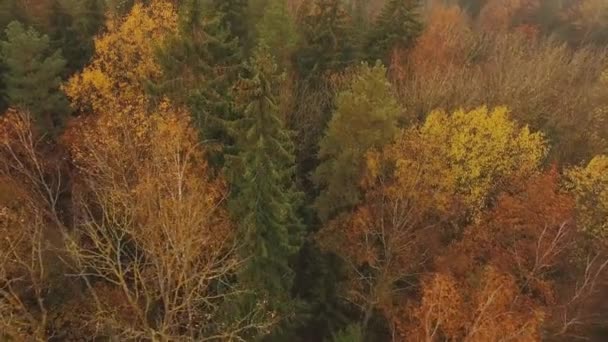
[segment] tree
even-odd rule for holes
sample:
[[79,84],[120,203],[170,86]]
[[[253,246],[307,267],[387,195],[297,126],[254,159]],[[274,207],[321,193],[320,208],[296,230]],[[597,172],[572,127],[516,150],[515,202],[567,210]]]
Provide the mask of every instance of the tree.
[[412,65],[411,72],[418,74],[427,74],[435,71],[442,72],[451,68],[464,65],[468,62],[468,58],[473,47],[475,37],[465,13],[458,6],[453,6],[449,7],[437,4],[431,8],[424,30],[418,38],[415,45],[411,50],[409,57]]
[[351,208],[359,202],[360,196],[358,185],[361,178],[361,168],[365,153],[372,148],[379,148],[384,144],[390,142],[397,132],[397,118],[400,112],[399,106],[393,95],[390,83],[386,80],[386,69],[379,64],[372,66],[363,64],[353,78],[347,90],[338,94],[336,101],[336,110],[328,126],[325,137],[321,140],[319,155],[321,162],[314,175],[315,182],[321,189],[321,193],[317,199],[315,205],[321,219],[326,220],[343,210]]
[[399,51],[407,49],[414,44],[415,40],[422,30],[422,26],[417,14],[418,0],[387,0],[381,12],[377,18],[367,40],[366,51],[367,57],[372,60],[380,59],[387,64],[394,50]]
[[70,75],[84,67],[88,63],[94,52],[94,45],[93,38],[104,25],[104,6],[100,0],[88,0],[84,1],[64,0],[54,0],[52,4],[50,16],[50,34],[53,46],[57,46],[61,49],[66,60],[66,74]]
[[153,92],[161,96],[167,96],[177,103],[187,105],[199,130],[201,139],[209,143],[215,144],[219,151],[209,156],[214,161],[214,165],[222,162],[224,150],[232,147],[234,142],[227,130],[227,123],[240,117],[235,107],[232,89],[242,70],[242,50],[236,37],[223,27],[221,14],[213,12],[206,13],[203,1],[197,0],[184,1],[180,8],[177,32],[170,36],[157,52],[156,57],[162,71],[162,78],[150,80],[153,85]]
[[[531,40],[519,33],[502,35],[484,36],[478,34],[473,37],[473,43],[467,57],[467,62],[459,66],[455,63],[449,68],[423,73],[409,72],[403,82],[398,83],[400,98],[410,117],[423,120],[430,112],[437,108],[454,111],[460,108],[471,109],[482,105],[495,106],[506,106],[511,109],[513,118],[522,124],[527,124],[534,130],[542,131],[552,143],[550,158],[565,164],[575,164],[588,160],[597,154],[603,153],[605,144],[600,137],[605,129],[604,116],[595,109],[606,105],[605,84],[602,91],[598,92],[598,77],[605,70],[606,56],[589,47],[573,50],[565,44],[554,39],[543,39]],[[566,91],[572,96],[561,96]]]
[[393,333],[403,333],[402,321],[409,285],[416,282],[416,275],[428,268],[428,256],[441,251],[441,241],[450,241],[459,235],[458,224],[476,220],[485,208],[491,206],[500,192],[520,186],[521,181],[537,173],[546,149],[542,135],[518,127],[509,119],[505,107],[489,111],[485,107],[468,112],[460,111],[449,115],[439,111],[431,113],[424,124],[404,130],[396,136],[393,143],[367,150],[360,165],[362,175],[352,183],[359,184],[362,194],[360,203],[327,223],[316,236],[323,249],[337,254],[350,269],[349,279],[343,284],[347,299],[361,309],[362,325],[365,329],[374,315],[379,314],[387,320]]
[[583,231],[597,238],[604,240],[608,239],[608,156],[600,155],[593,158],[586,167],[574,167],[566,172],[567,180],[567,187],[574,195],[576,199],[578,219],[580,225]]
[[422,145],[435,151],[428,154],[434,156],[427,162],[442,165],[437,170],[445,169],[447,173],[444,177],[438,177],[448,181],[448,189],[459,194],[469,209],[478,212],[488,206],[490,199],[502,190],[500,186],[510,179],[524,179],[537,171],[547,153],[547,146],[542,133],[532,133],[528,127],[520,128],[510,117],[509,110],[503,106],[490,110],[486,107],[481,107],[468,112],[459,110],[450,115],[439,110],[431,113],[416,134]]
[[495,207],[483,215],[482,219],[468,227],[460,240],[448,247],[447,253],[436,258],[435,272],[430,279],[423,282],[423,296],[419,307],[412,311],[414,318],[410,326],[404,326],[404,331],[413,333],[413,337],[447,335],[451,338],[466,341],[496,340],[498,336],[520,336],[525,339],[536,340],[541,331],[548,336],[565,336],[579,324],[584,324],[584,319],[576,305],[584,304],[594,292],[607,263],[602,251],[593,251],[581,265],[576,259],[579,235],[574,218],[574,200],[570,195],[561,191],[558,172],[554,169],[526,180],[521,187],[512,188],[500,197]]
[[249,50],[251,37],[248,29],[249,25],[248,20],[252,20],[247,16],[248,10],[248,0],[212,0],[212,9],[219,18],[221,28],[231,35],[233,37],[238,38],[240,47],[245,50]]
[[51,51],[49,47],[49,38],[45,35],[41,35],[32,28],[26,29],[21,23],[14,21],[8,25],[6,31],[7,40],[0,42],[0,54],[7,70],[3,76],[3,80],[6,87],[6,97],[10,105],[22,108],[31,112],[39,126],[49,132],[54,133],[62,124],[64,117],[68,112],[67,103],[64,95],[59,89],[61,78],[65,65],[65,61],[62,57],[60,51]]
[[244,292],[252,291],[232,282],[243,261],[237,253],[234,225],[230,221],[225,205],[227,194],[225,183],[221,178],[212,177],[195,129],[190,125],[189,114],[164,102],[151,111],[145,106],[84,118],[72,126],[64,139],[80,176],[74,179],[75,230],[66,233],[67,249],[72,261],[70,265],[86,285],[86,295],[91,299],[91,320],[104,327],[108,335],[127,339],[200,340],[216,338],[230,340],[252,331],[263,330],[272,321],[263,302],[252,308],[247,315],[225,319],[225,305]]
[[290,293],[294,275],[289,263],[290,259],[299,249],[302,229],[298,214],[300,194],[295,190],[293,145],[277,110],[276,95],[279,78],[276,65],[269,53],[260,48],[251,60],[251,78],[241,80],[237,85],[238,100],[244,116],[233,125],[239,152],[230,171],[236,173],[233,177],[234,193],[231,207],[239,223],[239,237],[243,245],[242,256],[248,260],[238,279],[256,289],[255,301],[270,302],[270,309],[282,315],[293,309],[293,305],[290,301]]
[[298,42],[298,35],[294,21],[288,10],[286,0],[271,0],[266,3],[263,14],[256,26],[258,44],[267,46],[269,51],[271,52],[283,70],[288,69],[291,57]]
[[538,12],[541,5],[539,0],[490,0],[485,5],[481,11],[478,19],[482,29],[488,32],[499,33],[505,33],[519,25],[537,25],[532,22],[534,14]]
[[0,237],[0,331],[0,338],[19,340],[46,341],[53,335],[52,323],[53,314],[62,290],[69,287],[63,276],[64,269],[56,251],[62,248],[60,227],[62,226],[60,202],[62,194],[65,190],[62,175],[62,158],[57,156],[54,142],[42,139],[34,121],[28,112],[10,109],[0,120]]
[[158,0],[154,0],[147,6],[137,3],[126,18],[110,18],[106,32],[95,39],[95,54],[90,64],[81,72],[72,76],[64,87],[66,93],[76,111],[83,113],[102,113],[123,110],[129,108],[138,108],[149,101],[144,91],[148,80],[160,79],[162,70],[154,58],[156,49],[154,42],[160,43],[170,34],[177,30],[177,18],[175,10],[169,2]]
[[302,78],[317,78],[327,72],[340,70],[355,61],[355,51],[354,44],[350,39],[351,21],[341,2],[337,0],[315,0],[304,4],[303,13],[300,22],[302,42],[298,49],[295,57],[297,69]]

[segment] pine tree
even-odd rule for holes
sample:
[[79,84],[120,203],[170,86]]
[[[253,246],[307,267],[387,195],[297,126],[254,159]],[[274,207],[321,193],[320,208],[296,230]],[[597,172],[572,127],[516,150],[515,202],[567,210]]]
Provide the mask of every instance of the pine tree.
[[419,5],[417,0],[388,0],[385,4],[374,25],[367,40],[366,53],[369,59],[373,61],[380,59],[386,63],[390,54],[393,49],[405,49],[410,47],[422,30],[422,25],[418,16],[417,10]]
[[277,75],[277,66],[268,52],[261,49],[256,51],[251,63],[251,77],[240,81],[237,87],[239,103],[243,109],[243,118],[234,123],[234,130],[240,152],[233,161],[233,183],[235,189],[232,202],[233,213],[240,223],[240,236],[243,246],[243,254],[249,260],[240,276],[240,280],[257,288],[257,301],[266,300],[270,303],[271,309],[283,313],[293,305],[288,306],[294,273],[289,264],[290,259],[299,248],[300,242],[301,224],[296,212],[300,201],[300,194],[294,188],[294,166],[295,160],[289,134],[277,111],[275,96],[279,79]]
[[[221,15],[209,11],[203,0],[186,0],[181,6],[179,16],[179,33],[170,38],[157,54],[159,63],[163,71],[163,81],[152,86],[152,90],[161,95],[167,95],[174,101],[188,106],[201,135],[201,139],[218,145],[220,149],[233,145],[233,140],[228,134],[226,126],[227,122],[237,119],[239,115],[235,108],[231,90],[242,70],[242,53],[237,39],[222,27]],[[210,156],[216,166],[223,163],[221,152]]]
[[391,141],[397,131],[397,120],[400,110],[396,99],[394,98],[390,84],[386,78],[386,68],[379,63],[374,66],[363,65],[348,89],[339,94],[337,98],[337,107],[327,129],[325,137],[321,140],[319,153],[321,162],[314,175],[314,182],[323,189],[315,204],[321,219],[325,221],[342,210],[350,208],[358,203],[360,196],[359,186],[361,179],[361,170],[365,154],[372,148],[378,148]]
[[41,35],[33,28],[26,29],[20,22],[15,21],[9,24],[5,32],[8,40],[0,42],[0,56],[6,68],[6,72],[3,76],[3,81],[6,87],[6,98],[9,105],[28,110],[36,120],[41,129],[52,133],[61,125],[63,117],[68,111],[68,103],[64,95],[59,89],[62,74],[66,64],[59,50],[51,51],[49,44],[49,36]]

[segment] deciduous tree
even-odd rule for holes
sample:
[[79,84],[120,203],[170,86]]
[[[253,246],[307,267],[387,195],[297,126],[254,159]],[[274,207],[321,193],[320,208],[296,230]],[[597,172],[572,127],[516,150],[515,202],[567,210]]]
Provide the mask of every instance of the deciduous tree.
[[153,0],[148,6],[139,3],[134,6],[126,18],[110,18],[107,24],[107,31],[95,39],[95,54],[90,64],[81,72],[71,77],[64,88],[74,108],[81,113],[100,113],[124,110],[126,108],[139,108],[148,101],[145,91],[146,81],[158,79],[162,74],[162,70],[155,59],[156,44],[161,44],[166,37],[177,30],[177,18],[175,9],[169,1]]

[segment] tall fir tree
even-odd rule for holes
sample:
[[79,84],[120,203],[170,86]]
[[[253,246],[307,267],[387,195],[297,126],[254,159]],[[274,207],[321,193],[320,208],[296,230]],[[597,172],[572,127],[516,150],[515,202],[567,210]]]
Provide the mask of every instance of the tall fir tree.
[[7,71],[2,76],[6,89],[5,96],[8,104],[29,111],[35,119],[41,129],[49,133],[55,133],[57,129],[61,127],[64,117],[68,112],[68,101],[60,89],[61,79],[66,63],[59,50],[51,51],[50,42],[48,35],[42,35],[32,28],[26,29],[20,22],[14,21],[8,25],[5,32],[7,41],[0,41],[0,56]]
[[297,213],[301,197],[295,186],[294,164],[295,160],[290,135],[281,119],[276,102],[276,94],[280,79],[277,70],[277,66],[270,54],[264,49],[257,49],[251,62],[249,78],[241,80],[237,86],[238,102],[242,109],[243,117],[234,123],[233,127],[240,153],[231,161],[236,165],[232,169],[234,190],[231,206],[235,217],[239,222],[240,235],[244,255],[248,260],[240,276],[240,281],[253,285],[257,290],[256,300],[268,302],[271,309],[283,315],[293,309],[290,297],[294,273],[290,266],[290,261],[299,249],[302,230],[300,220]]
[[179,31],[175,36],[170,38],[158,52],[157,57],[163,71],[163,78],[160,83],[154,84],[151,88],[155,93],[168,96],[174,101],[188,106],[201,135],[201,139],[217,146],[219,152],[209,155],[215,167],[223,163],[223,150],[232,146],[234,142],[227,130],[227,123],[239,118],[239,114],[234,105],[232,89],[243,69],[242,54],[238,39],[223,27],[221,13],[212,12],[204,0],[184,0],[180,8],[179,19]]
[[378,16],[374,25],[369,34],[365,48],[365,53],[370,61],[381,60],[387,64],[389,60],[390,55],[394,49],[406,49],[412,46],[418,36],[422,31],[422,25],[418,14],[419,4],[419,0],[387,0],[381,12]]

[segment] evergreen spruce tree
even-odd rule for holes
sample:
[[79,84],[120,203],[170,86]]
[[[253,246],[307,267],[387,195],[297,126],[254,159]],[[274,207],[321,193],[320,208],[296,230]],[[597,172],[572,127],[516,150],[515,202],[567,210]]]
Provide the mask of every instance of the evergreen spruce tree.
[[374,61],[379,59],[387,63],[390,54],[393,49],[405,49],[410,47],[415,41],[422,30],[422,26],[418,14],[419,0],[387,0],[372,29],[367,40],[366,49],[366,54],[370,61]]
[[163,80],[158,84],[154,84],[151,88],[154,93],[168,96],[177,103],[188,106],[201,135],[201,139],[218,146],[219,152],[209,155],[214,165],[219,167],[223,162],[223,150],[232,146],[234,142],[228,133],[226,124],[239,118],[239,114],[234,105],[232,89],[243,69],[242,54],[238,40],[223,27],[221,14],[211,12],[203,0],[185,0],[180,7],[178,34],[168,40],[158,53],[158,60],[163,72]]
[[276,102],[276,92],[278,83],[277,67],[270,54],[262,48],[255,53],[251,63],[251,77],[241,80],[237,86],[238,102],[242,107],[243,118],[235,122],[233,127],[240,153],[231,161],[236,165],[232,168],[234,189],[231,206],[238,221],[243,255],[248,260],[238,280],[257,290],[257,301],[267,301],[271,309],[282,315],[294,308],[290,300],[290,295],[294,274],[290,266],[290,260],[298,250],[300,244],[301,226],[297,213],[301,195],[295,190],[293,145],[278,112]]
[[68,112],[68,101],[60,90],[61,76],[66,64],[59,50],[51,51],[49,44],[49,36],[41,35],[33,28],[26,29],[20,22],[14,21],[8,25],[5,32],[7,41],[0,41],[0,56],[6,69],[2,78],[6,88],[5,96],[9,105],[21,108],[29,111],[43,130],[52,133],[61,126],[64,117]]

